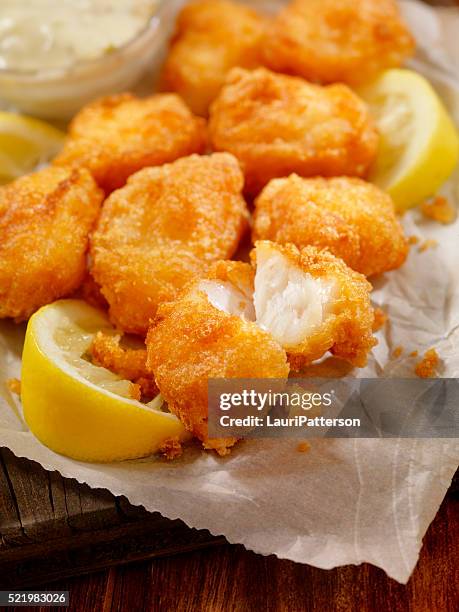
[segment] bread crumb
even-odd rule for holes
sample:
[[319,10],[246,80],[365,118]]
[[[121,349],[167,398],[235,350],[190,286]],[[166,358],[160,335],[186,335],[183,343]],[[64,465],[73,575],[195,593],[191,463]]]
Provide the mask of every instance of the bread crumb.
[[408,244],[410,245],[414,245],[419,243],[419,237],[414,235],[408,238]]
[[169,438],[164,441],[160,447],[159,452],[164,455],[167,460],[173,460],[178,457],[182,455],[183,449],[180,441],[178,437],[172,437],[174,438]]
[[437,196],[431,200],[425,201],[420,208],[424,216],[437,222],[443,224],[450,224],[456,219],[456,212],[455,208],[448,199],[442,196]]
[[305,453],[309,452],[310,448],[310,444],[307,442],[302,442],[298,444],[297,448],[297,452],[301,453]]
[[397,346],[394,350],[392,354],[393,358],[397,359],[398,358],[403,354],[404,350],[405,349],[401,346]]
[[418,357],[419,353],[417,350],[412,351],[409,355],[409,357],[415,358]]
[[435,377],[437,372],[437,368],[440,362],[439,355],[435,349],[430,349],[425,352],[422,360],[416,364],[415,369],[415,373],[418,377],[423,378],[430,378]]
[[419,253],[424,252],[430,248],[434,248],[438,246],[438,242],[436,240],[432,239],[427,239],[419,246],[418,251]]
[[380,308],[378,307],[374,309],[374,321],[372,330],[375,332],[379,331],[386,323],[388,319],[388,315]]
[[19,379],[15,378],[11,378],[6,381],[6,385],[9,390],[13,393],[20,395],[21,393],[21,382]]

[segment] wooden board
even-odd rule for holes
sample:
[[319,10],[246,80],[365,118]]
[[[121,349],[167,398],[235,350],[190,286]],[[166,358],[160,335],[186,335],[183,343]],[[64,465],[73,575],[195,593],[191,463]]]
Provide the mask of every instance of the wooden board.
[[0,449],[0,588],[35,585],[67,576],[73,576],[122,563],[165,555],[169,555],[226,542],[223,538],[212,537],[209,532],[190,529],[182,521],[165,519],[158,513],[149,513],[144,508],[131,506],[123,496],[116,498],[106,491],[94,490],[71,479],[65,479],[56,472],[47,472],[34,462],[16,458],[8,449]]

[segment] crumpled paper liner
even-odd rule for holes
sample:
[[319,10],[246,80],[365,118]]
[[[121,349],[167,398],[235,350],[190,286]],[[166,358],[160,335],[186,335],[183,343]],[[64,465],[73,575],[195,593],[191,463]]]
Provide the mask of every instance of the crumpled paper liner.
[[[64,476],[125,496],[133,503],[172,518],[180,518],[192,527],[204,528],[262,554],[270,554],[327,569],[346,564],[372,563],[400,582],[407,581],[416,564],[424,535],[446,492],[459,462],[459,443],[455,440],[315,440],[308,453],[298,453],[296,440],[248,440],[240,443],[229,458],[222,459],[192,447],[177,461],[170,463],[156,457],[108,465],[86,464],[59,456],[40,444],[28,430],[22,418],[20,404],[4,383],[8,378],[19,377],[21,345],[24,329],[4,320],[0,325],[0,444],[10,448],[16,455],[38,461],[46,470],[57,470]],[[408,352],[436,347],[443,360],[443,376],[459,377],[459,221],[447,228],[425,220],[415,211],[406,215],[404,222],[409,234],[438,240],[438,246],[421,253],[414,247],[407,264],[399,271],[389,274],[377,283],[373,299],[389,313],[390,322],[379,335],[380,341],[367,368],[357,374],[363,376],[404,376],[413,374],[414,361]],[[459,12],[429,9],[412,0],[403,2],[403,8],[414,32],[420,32],[420,51],[414,65],[432,79],[459,123],[459,77],[453,70],[457,48],[454,29],[449,26],[451,18],[458,19]],[[457,203],[459,179],[456,175],[445,188],[445,193]],[[405,353],[397,361],[390,357],[393,347],[405,346]]]

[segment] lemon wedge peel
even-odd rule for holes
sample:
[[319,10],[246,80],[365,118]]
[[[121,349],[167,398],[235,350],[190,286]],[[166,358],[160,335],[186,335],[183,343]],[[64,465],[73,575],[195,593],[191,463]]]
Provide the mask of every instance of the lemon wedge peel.
[[34,170],[41,165],[51,160],[61,150],[66,136],[64,132],[43,121],[26,116],[0,111],[0,184],[7,182]]
[[451,176],[459,161],[459,135],[452,119],[449,115],[441,100],[428,81],[418,73],[403,69],[392,69],[386,71],[372,83],[357,91],[368,104],[375,118],[381,134],[380,152],[369,179],[391,195],[399,212],[417,205],[436,193],[446,180]]
[[[166,439],[176,437],[182,440],[188,439],[189,435],[182,424],[174,415],[160,410],[162,400],[157,398],[147,405],[105,389],[80,374],[78,362],[68,362],[65,350],[55,342],[56,329],[61,322],[64,330],[71,320],[81,315],[83,323],[93,318],[93,322],[98,329],[107,327],[107,322],[102,313],[83,302],[76,300],[63,300],[42,308],[29,320],[24,347],[21,381],[21,396],[25,420],[33,434],[44,444],[55,452],[80,461],[97,462],[109,462],[144,457],[155,453]],[[118,378],[107,370],[90,364],[90,368],[102,371],[101,375],[110,382]],[[88,347],[92,337],[90,332],[87,337]],[[125,384],[126,391],[130,383],[117,379]]]

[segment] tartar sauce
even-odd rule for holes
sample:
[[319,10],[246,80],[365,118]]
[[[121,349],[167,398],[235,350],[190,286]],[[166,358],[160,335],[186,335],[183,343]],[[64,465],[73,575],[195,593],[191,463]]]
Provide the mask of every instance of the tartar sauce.
[[96,59],[115,50],[130,41],[146,26],[158,3],[158,0],[0,0],[0,69],[30,71],[66,68],[82,60]]

